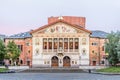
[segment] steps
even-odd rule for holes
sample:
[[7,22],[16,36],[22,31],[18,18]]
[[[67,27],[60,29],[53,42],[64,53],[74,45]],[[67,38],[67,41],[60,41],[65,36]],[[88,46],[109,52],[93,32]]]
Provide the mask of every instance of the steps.
[[31,68],[23,71],[20,72],[23,73],[81,73],[86,72],[81,69],[75,68]]

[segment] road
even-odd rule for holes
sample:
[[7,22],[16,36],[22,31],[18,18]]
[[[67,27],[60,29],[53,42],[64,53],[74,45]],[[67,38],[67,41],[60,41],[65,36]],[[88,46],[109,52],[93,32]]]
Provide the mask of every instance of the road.
[[0,74],[0,80],[120,80],[120,75],[106,75],[96,74],[82,73],[9,73],[5,74]]

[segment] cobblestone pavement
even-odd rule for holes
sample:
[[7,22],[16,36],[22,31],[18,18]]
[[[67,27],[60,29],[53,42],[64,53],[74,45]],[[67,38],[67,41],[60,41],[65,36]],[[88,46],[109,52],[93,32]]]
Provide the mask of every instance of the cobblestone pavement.
[[82,73],[9,73],[5,74],[0,74],[0,80],[120,80],[120,75],[106,75],[96,74]]

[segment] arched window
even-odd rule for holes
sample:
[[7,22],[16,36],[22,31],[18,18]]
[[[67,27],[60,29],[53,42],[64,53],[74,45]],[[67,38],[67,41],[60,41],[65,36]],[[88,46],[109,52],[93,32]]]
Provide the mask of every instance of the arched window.
[[82,45],[86,45],[86,38],[83,38],[82,41]]
[[20,64],[23,64],[23,62],[24,61],[20,60]]

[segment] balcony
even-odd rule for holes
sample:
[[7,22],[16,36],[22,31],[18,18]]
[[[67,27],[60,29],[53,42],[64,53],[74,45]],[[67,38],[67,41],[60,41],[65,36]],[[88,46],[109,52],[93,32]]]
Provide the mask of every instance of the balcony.
[[43,49],[43,53],[78,53],[79,51],[79,49],[64,49],[60,48],[58,49]]

